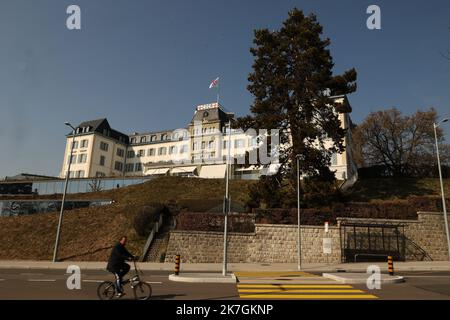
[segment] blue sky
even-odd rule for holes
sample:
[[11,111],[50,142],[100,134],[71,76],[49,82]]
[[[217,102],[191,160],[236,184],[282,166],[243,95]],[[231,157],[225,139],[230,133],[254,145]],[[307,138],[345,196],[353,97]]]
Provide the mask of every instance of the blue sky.
[[[245,90],[253,59],[248,49],[252,46],[253,30],[257,28],[278,29],[292,7],[315,13],[324,28],[324,35],[332,39],[331,52],[334,58],[336,74],[355,66],[358,72],[358,91],[349,96],[353,108],[352,119],[358,123],[370,112],[395,106],[408,114],[434,105],[441,115],[450,116],[450,62],[439,54],[450,49],[450,1],[396,1],[306,0],[302,1],[248,0],[207,1],[93,0],[1,0],[0,8],[0,178],[22,172],[57,175],[61,167],[67,129],[62,122],[69,121],[75,124],[85,120],[107,117],[112,127],[125,133],[184,127],[191,118],[196,105],[213,101],[216,93],[207,86],[217,76],[221,76],[221,104],[238,115],[248,114],[252,96]],[[66,28],[66,8],[71,4],[80,5],[82,12],[82,31],[71,31]],[[366,7],[374,3],[381,7],[382,30],[366,29]],[[445,137],[449,140],[450,129],[448,124]]]

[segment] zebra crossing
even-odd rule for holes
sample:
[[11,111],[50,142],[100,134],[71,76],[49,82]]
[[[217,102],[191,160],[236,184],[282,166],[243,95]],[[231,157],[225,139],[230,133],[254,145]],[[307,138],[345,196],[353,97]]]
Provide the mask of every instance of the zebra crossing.
[[255,284],[239,284],[237,285],[239,297],[243,299],[376,299],[376,295],[369,294],[360,289],[356,289],[350,285],[326,284],[263,284],[257,283]]
[[335,281],[320,276],[305,272],[277,272],[271,271],[269,272],[236,272],[235,274],[239,281],[237,285],[238,294],[241,299],[310,299],[314,300],[323,299],[349,300],[358,299],[377,299],[378,297],[365,291],[346,284],[340,284]]

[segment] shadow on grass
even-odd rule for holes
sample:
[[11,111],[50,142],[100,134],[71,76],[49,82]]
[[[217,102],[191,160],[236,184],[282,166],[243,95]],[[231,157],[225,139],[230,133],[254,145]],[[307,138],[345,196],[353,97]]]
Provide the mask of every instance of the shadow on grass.
[[400,178],[396,179],[392,178],[375,178],[373,179],[368,179],[358,180],[354,186],[349,190],[348,194],[351,198],[352,201],[360,201],[364,202],[374,199],[386,200],[395,198],[402,199],[406,199],[410,196],[415,196],[438,195],[436,192],[436,187],[438,187],[438,179],[435,184],[433,179]]

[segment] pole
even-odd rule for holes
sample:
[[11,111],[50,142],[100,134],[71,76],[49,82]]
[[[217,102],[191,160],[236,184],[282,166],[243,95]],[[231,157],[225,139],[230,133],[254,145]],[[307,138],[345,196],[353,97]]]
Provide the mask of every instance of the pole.
[[230,169],[229,163],[231,147],[231,120],[229,120],[228,127],[228,154],[226,164],[226,190],[224,210],[224,239],[223,268],[222,272],[223,276],[226,276],[227,272],[227,230],[228,218],[228,214],[230,211],[229,185]]
[[67,190],[70,173],[70,169],[72,161],[74,143],[76,134],[76,131],[73,127],[73,135],[69,160],[68,167],[66,174],[64,190],[62,200],[58,225],[56,238],[54,252],[53,258],[53,262],[57,262],[57,257],[59,246],[60,236],[62,223],[63,219],[64,207]]
[[220,80],[219,78],[217,85],[217,105],[219,106],[220,90]]
[[450,237],[448,223],[447,215],[445,198],[444,191],[442,176],[440,160],[438,143],[437,134],[437,129],[436,131],[437,126],[436,123],[433,123],[434,129],[437,156],[438,166],[439,175],[441,191],[442,200],[445,228],[447,240],[447,246],[449,258],[450,261]]
[[301,268],[301,232],[300,213],[300,177],[299,162],[299,158],[297,154],[296,158],[297,162],[297,201],[298,229],[298,237],[297,241],[298,253],[298,269],[300,272]]

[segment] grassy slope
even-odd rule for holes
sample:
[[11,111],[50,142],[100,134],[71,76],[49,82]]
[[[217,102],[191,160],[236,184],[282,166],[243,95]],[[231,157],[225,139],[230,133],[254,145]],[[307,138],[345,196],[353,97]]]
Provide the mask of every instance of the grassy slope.
[[[359,180],[348,192],[352,201],[363,201],[386,200],[405,199],[411,196],[432,196],[441,197],[441,192],[439,179],[425,179],[403,178],[399,179],[385,178],[379,178],[377,179],[373,179]],[[444,179],[444,191],[447,199],[450,197],[450,179]]]
[[[129,247],[132,252],[140,255],[146,239],[138,238],[132,226],[133,217],[142,207],[151,202],[164,202],[176,200],[180,204],[193,210],[207,210],[208,208],[199,208],[199,203],[211,207],[221,205],[224,192],[224,180],[200,179],[169,177],[162,177],[140,185],[136,185],[121,189],[76,196],[71,198],[92,198],[112,199],[117,201],[112,205],[95,208],[89,208],[66,211],[64,218],[61,240],[60,258],[70,260],[106,260],[109,254],[111,246],[119,236],[125,234],[129,236]],[[2,231],[0,239],[0,259],[27,259],[48,260],[52,258],[53,251],[59,214],[55,213],[15,217],[5,217],[0,219],[0,227]],[[245,202],[247,195],[247,187],[254,182],[246,181],[232,181],[230,189],[232,199],[237,202]],[[204,199],[208,201],[194,201]]]

